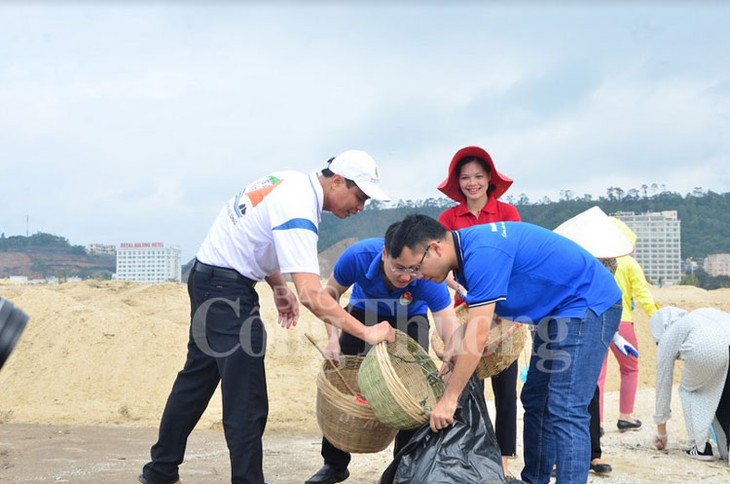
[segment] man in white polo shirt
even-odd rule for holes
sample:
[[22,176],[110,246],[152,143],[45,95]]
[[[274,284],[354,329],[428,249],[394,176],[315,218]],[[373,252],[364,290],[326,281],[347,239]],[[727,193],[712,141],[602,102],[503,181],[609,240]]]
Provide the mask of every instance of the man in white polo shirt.
[[370,344],[395,340],[394,328],[387,322],[367,327],[349,314],[322,288],[317,253],[318,227],[322,211],[329,211],[341,219],[362,211],[367,199],[388,200],[387,195],[380,189],[377,165],[365,151],[348,150],[329,160],[327,169],[307,175],[294,171],[278,172],[257,180],[231,199],[219,213],[198,252],[188,280],[188,291],[191,303],[191,323],[186,364],[176,379],[162,416],[158,440],[151,450],[151,461],[145,465],[139,481],[148,484],[171,484],[179,481],[179,466],[183,460],[187,438],[201,417],[220,380],[223,400],[223,425],[231,462],[231,483],[264,483],[262,439],[268,413],[268,402],[264,365],[266,334],[259,312],[259,301],[254,285],[264,279],[272,288],[281,326],[287,328],[297,324],[299,313],[297,299],[286,283],[283,274],[291,274],[300,302],[321,319]]

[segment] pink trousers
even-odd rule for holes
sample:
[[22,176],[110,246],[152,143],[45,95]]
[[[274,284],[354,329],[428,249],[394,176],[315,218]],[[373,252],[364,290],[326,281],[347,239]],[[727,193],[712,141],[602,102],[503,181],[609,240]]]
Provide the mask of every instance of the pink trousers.
[[[635,400],[638,382],[638,376],[639,370],[638,359],[632,356],[625,356],[612,344],[610,348],[617,360],[620,370],[620,413],[631,414],[634,410]],[[619,327],[618,333],[635,347],[639,351],[638,344],[632,321],[628,322],[621,321]],[[607,354],[602,367],[598,382],[599,390],[599,399],[600,421],[603,422],[604,407],[603,403],[604,391],[608,354]]]

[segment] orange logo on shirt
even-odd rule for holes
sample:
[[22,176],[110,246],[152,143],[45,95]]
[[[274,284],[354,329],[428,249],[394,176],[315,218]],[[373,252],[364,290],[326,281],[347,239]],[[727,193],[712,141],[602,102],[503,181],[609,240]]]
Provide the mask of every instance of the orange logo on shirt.
[[251,202],[251,207],[253,208],[264,199],[266,195],[272,191],[282,180],[276,177],[270,176],[263,183],[255,185],[249,188],[250,191],[246,191],[246,195]]
[[273,176],[268,176],[253,183],[237,196],[237,203],[234,204],[234,208],[238,217],[242,217],[246,214],[247,208],[254,208],[283,180]]

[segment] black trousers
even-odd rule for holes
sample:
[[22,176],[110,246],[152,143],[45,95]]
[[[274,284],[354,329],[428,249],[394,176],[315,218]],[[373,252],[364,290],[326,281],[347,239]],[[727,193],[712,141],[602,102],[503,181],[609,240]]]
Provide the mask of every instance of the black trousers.
[[600,425],[599,402],[600,395],[598,386],[597,386],[593,397],[588,407],[588,411],[590,415],[590,423],[589,428],[591,444],[591,460],[601,458],[602,452],[600,442]]
[[517,390],[518,362],[516,359],[510,366],[498,374],[490,378],[493,392],[495,397],[495,432],[502,456],[516,456],[517,414]]
[[[428,339],[429,325],[427,315],[423,314],[397,320],[390,317],[382,317],[348,305],[347,311],[354,317],[366,325],[373,325],[386,319],[394,327],[406,333],[428,351]],[[323,436],[322,442],[321,453],[325,463],[337,469],[346,469],[351,460],[351,454],[337,448]],[[372,346],[355,337],[343,332],[340,337],[341,353],[347,355],[358,355],[365,356]],[[393,453],[394,456],[405,446],[419,428],[405,430],[401,430],[396,435]]]
[[[722,394],[715,414],[721,426],[725,433],[726,440],[730,445],[730,368],[729,368]],[[729,358],[730,356],[730,346],[729,348]]]
[[260,317],[258,296],[254,289],[255,282],[245,278],[233,279],[214,273],[203,273],[196,270],[188,278],[188,291],[191,303],[191,321],[186,363],[175,380],[161,419],[158,442],[151,448],[151,461],[144,466],[143,473],[146,479],[152,483],[174,482],[179,478],[178,469],[183,460],[188,437],[204,412],[220,381],[223,404],[223,426],[231,463],[231,483],[264,483],[262,464],[262,438],[268,415],[268,402],[264,363],[266,333]]

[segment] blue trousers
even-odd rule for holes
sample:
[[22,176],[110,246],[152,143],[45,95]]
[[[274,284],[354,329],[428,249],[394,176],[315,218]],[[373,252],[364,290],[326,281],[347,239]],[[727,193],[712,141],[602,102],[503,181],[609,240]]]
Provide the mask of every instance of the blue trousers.
[[254,289],[255,282],[242,277],[235,279],[215,274],[192,271],[188,281],[188,289],[191,305],[191,321],[186,361],[183,369],[178,373],[161,418],[158,441],[151,449],[151,461],[144,466],[143,473],[148,482],[164,484],[174,482],[179,478],[178,469],[183,460],[188,437],[201,417],[220,381],[223,404],[223,428],[230,455],[232,483],[264,483],[262,441],[268,414],[268,402],[264,363],[266,333],[260,317],[258,295]]
[[600,316],[589,309],[583,318],[546,318],[541,321],[533,335],[533,349],[528,375],[521,397],[525,412],[523,441],[525,466],[521,475],[524,481],[533,484],[545,484],[549,482],[553,465],[557,465],[557,483],[578,483],[587,482],[591,455],[588,406],[594,394],[602,363],[614,334],[618,328],[622,307],[619,302]]

